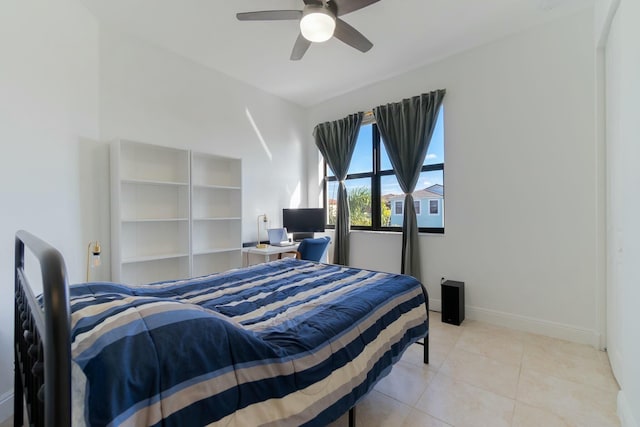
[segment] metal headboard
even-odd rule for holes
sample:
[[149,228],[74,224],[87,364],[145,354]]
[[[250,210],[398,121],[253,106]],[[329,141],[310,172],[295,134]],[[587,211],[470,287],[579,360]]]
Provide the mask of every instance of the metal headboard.
[[[71,427],[71,360],[69,298],[66,268],[62,255],[54,247],[22,229],[16,233],[15,244],[15,297],[14,342],[15,370],[14,397],[14,426],[22,426],[25,409],[28,417],[26,425],[41,427]],[[42,277],[43,292],[41,303],[35,297],[24,271],[25,247],[39,260]]]

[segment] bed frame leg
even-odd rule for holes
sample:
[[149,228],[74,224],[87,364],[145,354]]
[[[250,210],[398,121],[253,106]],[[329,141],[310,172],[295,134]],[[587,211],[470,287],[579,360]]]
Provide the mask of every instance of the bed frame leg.
[[423,352],[423,360],[424,364],[429,364],[429,335],[427,334],[424,339]]
[[[423,364],[429,364],[429,332],[427,328],[427,333],[423,340],[423,344],[419,342],[417,343],[423,345]],[[427,320],[427,326],[429,326],[430,317],[429,312],[429,303],[428,294],[423,284],[422,289],[425,300],[425,304]]]
[[356,409],[354,405],[349,411],[349,417],[348,415],[349,423],[349,427],[356,427]]

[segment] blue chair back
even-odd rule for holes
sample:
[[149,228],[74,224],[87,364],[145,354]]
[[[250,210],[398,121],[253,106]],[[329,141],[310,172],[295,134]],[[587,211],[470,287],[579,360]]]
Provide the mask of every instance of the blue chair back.
[[300,252],[301,259],[319,262],[324,254],[327,248],[330,241],[331,240],[329,236],[325,236],[320,238],[307,238],[302,240],[298,247],[297,251]]

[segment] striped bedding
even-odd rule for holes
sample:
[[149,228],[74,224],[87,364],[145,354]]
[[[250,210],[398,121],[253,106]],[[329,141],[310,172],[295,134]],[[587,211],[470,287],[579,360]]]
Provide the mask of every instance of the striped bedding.
[[428,322],[423,291],[420,283],[411,277],[290,259],[268,263],[192,279],[131,287],[112,283],[90,283],[71,286],[73,381],[73,425],[118,426],[324,426],[344,414],[387,373],[409,345],[428,334]]

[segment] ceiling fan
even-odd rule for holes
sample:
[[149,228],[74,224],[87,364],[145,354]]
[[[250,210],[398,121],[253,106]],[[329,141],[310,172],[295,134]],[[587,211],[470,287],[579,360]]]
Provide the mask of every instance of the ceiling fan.
[[293,48],[290,60],[300,60],[305,54],[312,42],[323,42],[334,37],[362,52],[367,52],[374,45],[358,31],[339,17],[348,13],[358,10],[375,3],[380,0],[303,0],[305,5],[303,10],[274,10],[237,13],[237,19],[243,21],[300,20],[300,32]]

